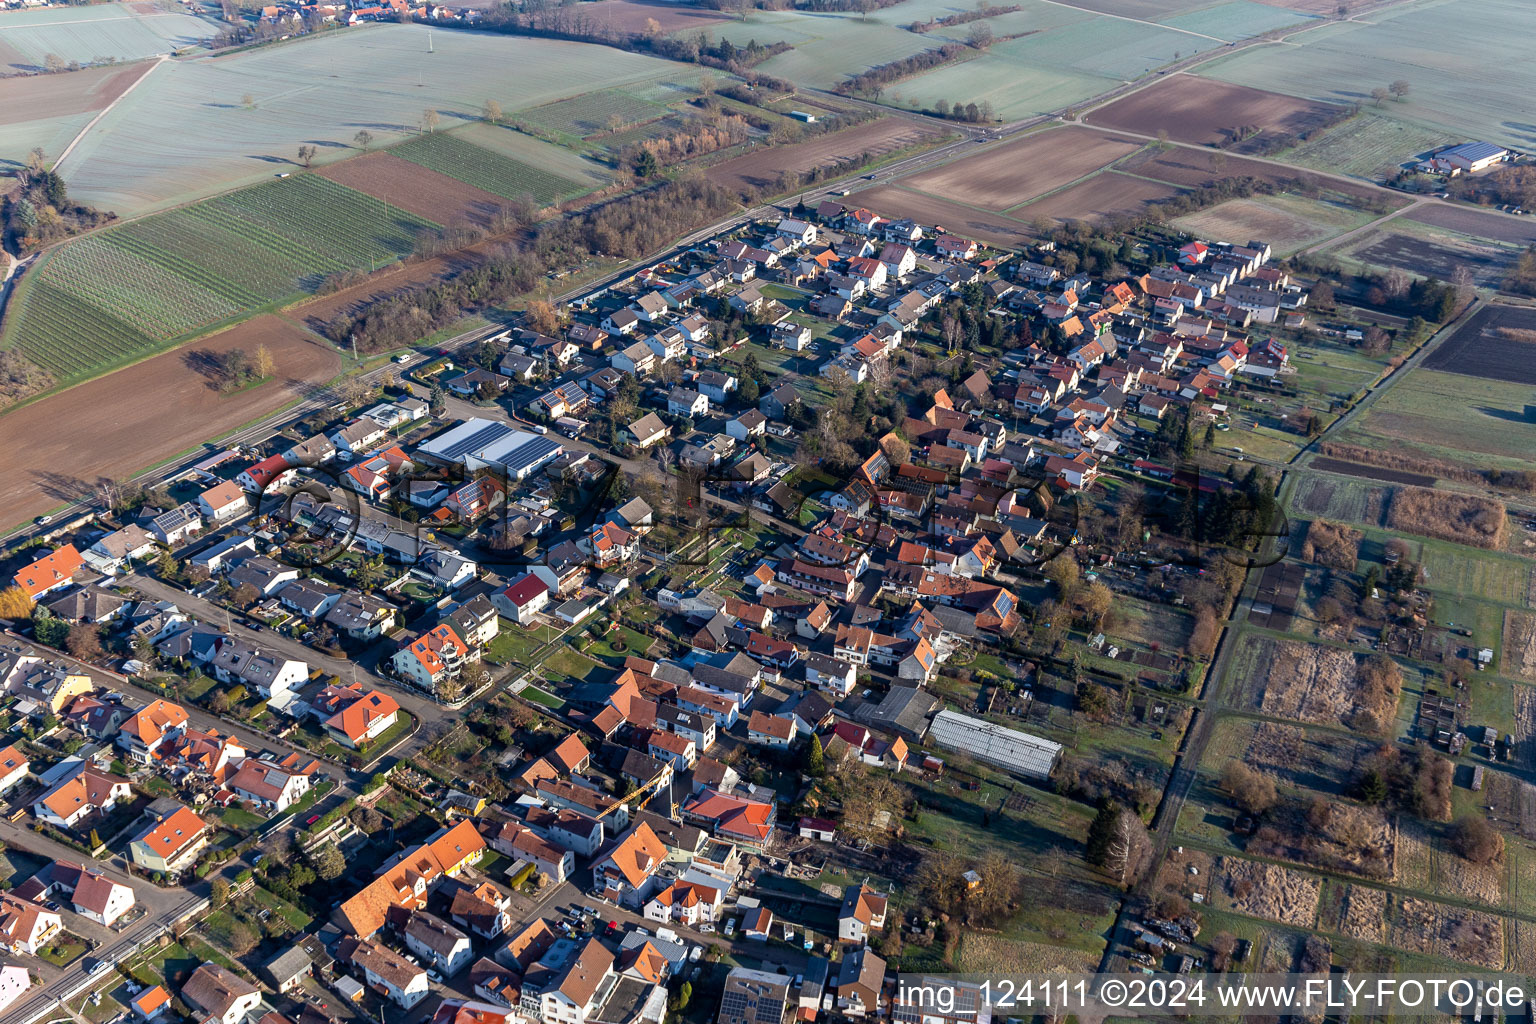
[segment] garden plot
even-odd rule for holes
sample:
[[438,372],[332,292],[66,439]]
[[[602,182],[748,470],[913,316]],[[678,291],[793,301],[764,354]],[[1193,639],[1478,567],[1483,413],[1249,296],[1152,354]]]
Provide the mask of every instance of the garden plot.
[[1501,664],[1503,673],[1536,683],[1536,613],[1506,608],[1504,615],[1504,648]]
[[1380,943],[1385,935],[1388,895],[1387,891],[1356,884],[1349,884],[1344,891],[1338,930],[1347,937]]
[[1402,949],[1462,961],[1493,970],[1504,968],[1503,920],[1494,914],[1434,902],[1413,897],[1398,896],[1390,931],[1390,945]]
[[956,969],[966,973],[993,974],[1008,972],[1049,973],[1079,973],[1095,970],[1100,958],[1100,954],[1011,938],[1003,935],[967,930],[961,937],[956,956]]
[[1247,915],[1299,927],[1311,927],[1316,917],[1322,880],[1317,877],[1277,865],[1251,861],[1232,856],[1222,856],[1216,863],[1214,870],[1218,880],[1216,898],[1219,907]]
[[1396,693],[1391,694],[1392,707],[1385,707],[1386,696],[1381,697],[1382,706],[1363,707],[1359,667],[1352,652],[1323,645],[1284,640],[1266,641],[1268,658],[1260,657],[1257,670],[1248,682],[1248,691],[1257,698],[1257,709],[1268,715],[1321,724],[1347,726],[1363,712],[1375,716],[1377,720],[1390,722],[1395,715]]

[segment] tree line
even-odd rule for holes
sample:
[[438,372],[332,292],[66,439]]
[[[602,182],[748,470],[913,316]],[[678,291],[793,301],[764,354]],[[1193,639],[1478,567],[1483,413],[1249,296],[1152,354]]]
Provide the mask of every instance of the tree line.
[[1021,10],[1019,5],[1007,6],[984,6],[928,21],[915,21],[908,26],[910,32],[922,34],[943,27],[952,27],[974,21],[996,17]]
[[735,193],[698,176],[689,176],[609,201],[567,218],[543,222],[530,242],[509,246],[481,263],[443,279],[379,299],[358,312],[340,315],[326,326],[326,335],[340,345],[356,344],[360,352],[376,352],[409,344],[461,317],[465,311],[482,308],[532,291],[548,269],[571,266],[592,255],[637,257],[660,248],[673,239],[720,218],[736,207]]
[[838,84],[837,91],[845,95],[857,95],[877,98],[888,84],[941,66],[957,59],[970,48],[960,43],[947,43],[936,48],[927,49],[903,58],[872,67]]

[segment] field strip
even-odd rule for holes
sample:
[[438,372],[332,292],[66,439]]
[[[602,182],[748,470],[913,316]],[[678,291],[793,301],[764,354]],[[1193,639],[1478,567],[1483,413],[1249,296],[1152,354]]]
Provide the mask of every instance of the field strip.
[[[946,196],[901,184],[899,181],[889,181],[888,186],[917,195],[921,195],[940,200],[948,204],[968,209],[988,216],[999,217],[1019,224],[1022,229],[1030,226],[1025,222],[1006,216],[1006,212],[1002,212],[951,198]],[[1015,204],[1011,209],[1026,204]],[[1034,202],[1034,198],[1026,202]]]
[[[1074,180],[1006,208],[1000,212],[1004,215],[1008,215],[1013,211],[1062,192],[1099,176],[1116,167],[1117,162],[1094,170]],[[1143,180],[1168,187],[1170,183],[1158,181],[1156,179],[1143,178]],[[1177,189],[1181,186],[1170,186]]]
[[1427,201],[1427,197],[1421,197],[1416,199],[1407,206],[1388,213],[1359,227],[1300,250],[1294,255],[1304,255],[1324,247],[1345,244],[1361,234],[1375,229],[1406,212],[1417,208]]
[[[1100,16],[1134,23],[1161,29],[1166,29],[1201,38],[1208,39],[1224,44],[1232,41],[1226,39],[1172,26],[1164,25],[1156,22],[1119,15],[1095,11]],[[1054,6],[1068,8],[1081,11],[1086,9],[1072,4],[1059,2],[1059,0],[1041,0],[1041,2]]]
[[[84,137],[119,103],[136,89],[153,71],[170,58],[169,54],[161,54],[154,63],[150,66],[116,98],[99,112],[91,121],[87,123],[69,144],[54,163],[53,170],[57,172],[66,159]],[[121,20],[119,19],[103,19],[107,20]]]

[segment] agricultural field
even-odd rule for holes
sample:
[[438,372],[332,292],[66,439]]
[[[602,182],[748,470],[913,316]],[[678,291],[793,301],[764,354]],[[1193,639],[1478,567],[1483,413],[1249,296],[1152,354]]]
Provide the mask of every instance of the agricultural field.
[[1536,385],[1536,312],[1526,307],[1490,305],[1484,307],[1470,320],[1464,323],[1423,362],[1425,368],[1515,384]]
[[315,175],[297,175],[78,239],[59,248],[21,284],[16,312],[8,318],[4,345],[18,348],[65,383],[81,380],[141,357],[175,338],[316,288],[328,273],[389,263],[410,252],[419,233],[437,225]]
[[1064,221],[1079,219],[1089,220],[1123,214],[1138,214],[1144,212],[1151,203],[1177,195],[1182,191],[1172,186],[1112,171],[1108,171],[1009,211],[1011,215],[1030,221],[1043,218]]
[[885,117],[819,136],[809,141],[765,148],[710,166],[704,175],[718,184],[745,189],[755,189],[771,186],[782,173],[802,173],[865,153],[877,158],[911,147],[939,142],[946,137],[928,126],[901,118]]
[[[1178,74],[1094,110],[1087,117],[1088,123],[1107,128],[1153,135],[1162,129],[1172,140],[1203,146],[1225,141],[1225,130],[1242,125],[1257,126],[1264,133],[1295,135],[1322,124],[1338,113],[1337,105],[1303,100],[1275,92],[1230,85],[1226,86],[1186,74]],[[1236,154],[1248,151],[1254,139],[1231,148]]]
[[1341,202],[1286,194],[1233,200],[1174,220],[1173,225],[1200,238],[1244,244],[1253,239],[1263,239],[1270,243],[1277,257],[1285,257],[1301,249],[1369,223],[1373,217]]
[[0,78],[0,126],[63,117],[100,110],[119,96],[154,65],[150,61],[125,65],[96,67],[65,74]]
[[1232,0],[1187,13],[1158,18],[1158,24],[1214,36],[1227,41],[1237,41],[1283,28],[1303,28],[1312,20],[1311,16],[1251,0]]
[[[119,371],[11,411],[0,419],[0,502],[8,523],[27,519],[78,496],[80,483],[103,477],[124,478],[185,448],[189,438],[214,438],[304,395],[340,372],[341,361],[335,350],[280,318],[266,314],[198,342],[197,353],[220,353],[239,348],[249,352],[264,344],[272,354],[276,369],[275,380],[228,395],[214,390],[187,351],[166,352]],[[73,476],[59,471],[68,466]]]
[[[225,56],[163,63],[84,138],[61,167],[76,198],[127,217],[142,214],[297,169],[297,146],[304,141],[319,147],[319,164],[357,154],[353,140],[360,128],[371,132],[376,148],[416,135],[425,108],[438,112],[443,130],[478,118],[486,100],[494,99],[506,110],[542,105],[589,91],[597,80],[614,89],[650,87],[691,73],[674,63],[597,45],[464,32],[437,32],[429,53],[425,26],[376,24]],[[23,159],[27,151],[5,149],[0,159]],[[534,162],[540,170],[566,176],[558,166]]]
[[1434,227],[1441,228],[1472,237],[1525,246],[1536,244],[1536,226],[1530,219],[1489,211],[1482,211],[1459,204],[1433,203],[1421,206],[1405,214],[1403,219]]
[[536,167],[589,188],[600,188],[612,182],[611,171],[603,165],[583,157],[566,148],[533,137],[508,127],[481,122],[466,125],[453,132],[460,139],[513,160]]
[[1305,515],[1364,524],[1370,526],[1380,526],[1391,489],[1362,479],[1308,474],[1299,479],[1290,497],[1290,506]]
[[942,225],[944,230],[997,245],[1018,246],[1029,244],[1034,240],[1034,234],[1025,221],[993,213],[893,185],[882,185],[853,193],[846,203],[881,210],[883,215],[911,217],[920,223]]
[[1437,228],[1403,217],[1368,231],[1329,251],[1347,261],[1370,267],[1399,268],[1420,276],[1432,276],[1448,280],[1458,267],[1467,267],[1478,287],[1497,288],[1519,257],[1519,249],[1513,246],[1472,238],[1458,233]]
[[1283,157],[1285,161],[1318,170],[1351,175],[1372,180],[1382,180],[1393,176],[1404,165],[1420,156],[1461,140],[1461,136],[1436,128],[1377,114],[1371,107],[1359,115],[1287,151]]
[[1475,466],[1529,469],[1531,452],[1536,450],[1536,421],[1531,418],[1532,393],[1529,386],[1420,366],[1385,391],[1345,430],[1339,440],[1385,449],[1404,448],[1432,457]]
[[1432,0],[1373,11],[1367,18],[1297,35],[1284,46],[1252,47],[1205,65],[1200,74],[1213,79],[1332,102],[1370,102],[1371,90],[1399,79],[1409,81],[1412,90],[1403,102],[1389,101],[1382,108],[1387,115],[1436,127],[1464,139],[1481,139],[1521,149],[1528,148],[1529,134],[1525,126],[1536,120],[1536,109],[1528,98],[1536,94],[1536,69],[1528,60],[1529,8],[1502,0]]
[[468,225],[487,226],[504,203],[501,197],[386,152],[378,152],[332,164],[318,172],[324,178],[391,203],[410,213],[447,226]]
[[580,183],[474,145],[447,133],[432,133],[419,136],[390,150],[392,155],[435,171],[484,191],[509,199],[531,194],[540,206],[552,204],[581,193],[584,189]]
[[583,17],[591,20],[594,25],[626,32],[645,32],[653,20],[661,33],[671,33],[676,31],[705,29],[727,19],[718,12],[667,2],[647,2],[643,0],[598,0],[584,6],[581,11]]
[[99,58],[134,60],[202,44],[226,26],[221,21],[193,16],[176,9],[166,9],[153,3],[131,2],[7,13],[0,21],[0,73],[41,70],[47,55],[52,54],[67,62],[91,63]]
[[563,135],[582,138],[601,132],[643,123],[665,116],[670,111],[666,107],[644,101],[626,93],[613,90],[600,90],[577,97],[519,111],[514,115],[515,119],[529,122],[539,127]]
[[1032,134],[904,179],[903,186],[1000,213],[1083,177],[1141,148],[1140,142],[1075,126]]

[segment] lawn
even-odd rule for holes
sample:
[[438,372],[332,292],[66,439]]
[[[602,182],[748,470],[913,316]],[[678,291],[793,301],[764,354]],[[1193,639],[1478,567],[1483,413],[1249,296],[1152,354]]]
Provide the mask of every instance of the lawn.
[[541,629],[529,629],[502,618],[500,622],[500,633],[487,644],[484,656],[485,661],[494,665],[503,665],[511,663],[527,664],[532,654],[547,642],[549,630]]
[[262,816],[241,807],[230,806],[217,809],[210,815],[216,817],[227,827],[247,831],[254,829],[263,824],[267,819]]
[[535,703],[539,704],[554,711],[560,711],[565,705],[565,701],[541,688],[535,685],[530,684],[520,691],[520,696]]
[[1536,420],[1530,416],[1531,388],[1523,385],[1421,368],[1415,369],[1391,386],[1345,430],[1339,440],[1387,450],[1404,449],[1430,457],[1486,468],[1529,469],[1531,452],[1536,451]]
[[[590,657],[600,659],[610,664],[622,664],[623,660],[630,656],[642,656],[654,642],[652,638],[621,625],[618,629],[605,633],[601,639],[590,641],[583,652]],[[627,648],[621,652],[612,646],[621,636]]]
[[84,941],[67,932],[60,932],[54,941],[39,952],[40,958],[56,966],[65,966],[84,954],[88,948]]
[[542,663],[541,667],[544,677],[554,682],[579,683],[593,681],[606,674],[605,667],[571,647],[561,647]]

